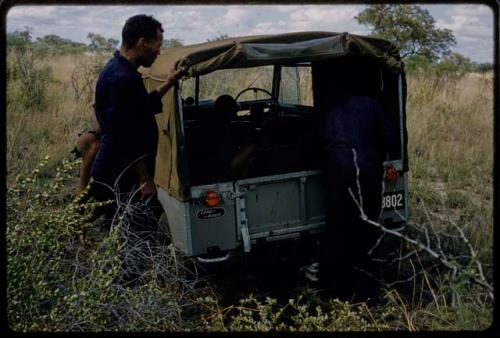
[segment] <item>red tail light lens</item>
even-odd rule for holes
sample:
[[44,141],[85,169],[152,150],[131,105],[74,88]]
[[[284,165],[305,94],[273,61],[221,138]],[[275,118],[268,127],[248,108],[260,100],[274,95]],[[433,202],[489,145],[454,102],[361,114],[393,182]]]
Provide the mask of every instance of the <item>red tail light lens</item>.
[[398,178],[398,172],[396,168],[394,166],[390,165],[386,167],[385,173],[385,177],[388,182],[395,182]]
[[203,200],[206,206],[210,207],[214,207],[218,205],[220,203],[221,199],[219,195],[215,192],[213,191],[209,191],[205,193]]

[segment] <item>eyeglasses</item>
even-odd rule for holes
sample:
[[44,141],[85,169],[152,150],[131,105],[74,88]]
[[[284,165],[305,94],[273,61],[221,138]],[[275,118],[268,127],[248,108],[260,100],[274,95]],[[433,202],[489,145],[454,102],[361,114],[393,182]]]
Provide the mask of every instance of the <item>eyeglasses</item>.
[[150,48],[151,48],[156,51],[157,51],[161,49],[161,45],[163,44],[161,44],[158,46],[154,45],[144,42],[144,45],[149,47]]

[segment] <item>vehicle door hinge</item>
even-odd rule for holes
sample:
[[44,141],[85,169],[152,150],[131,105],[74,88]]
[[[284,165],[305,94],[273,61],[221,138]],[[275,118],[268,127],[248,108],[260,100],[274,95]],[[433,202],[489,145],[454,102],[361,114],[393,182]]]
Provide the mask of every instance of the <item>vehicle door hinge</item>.
[[245,191],[238,191],[236,192],[227,192],[225,197],[230,200],[234,200],[238,198],[242,198],[247,195]]

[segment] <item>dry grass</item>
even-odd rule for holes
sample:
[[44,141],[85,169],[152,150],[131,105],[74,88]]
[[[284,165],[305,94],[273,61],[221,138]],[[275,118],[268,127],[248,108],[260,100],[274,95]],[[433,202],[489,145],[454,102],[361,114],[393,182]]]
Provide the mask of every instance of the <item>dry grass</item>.
[[[487,268],[487,275],[491,277],[493,237],[493,174],[493,74],[468,74],[461,79],[408,76],[407,126],[409,137],[408,147],[410,164],[409,184],[411,217],[413,222],[425,225],[430,222],[445,229],[452,220],[463,229],[474,247],[479,250],[479,256]],[[48,83],[48,105],[41,111],[25,109],[14,99],[21,89],[16,81],[8,81],[7,102],[7,165],[9,183],[19,172],[29,172],[48,154],[52,161],[41,174],[50,177],[54,175],[54,168],[74,146],[78,132],[90,127],[93,113],[88,103],[75,100],[71,80],[72,71],[90,56],[76,55],[59,57],[41,61],[52,69],[52,78]],[[410,304],[401,303],[399,298],[394,304],[405,308],[406,319],[399,321],[404,329],[437,329],[484,328],[491,323],[475,313],[489,313],[482,308],[478,308],[469,296],[462,299],[463,305],[457,310],[453,310],[446,304],[423,304],[420,297]]]
[[[450,183],[454,181],[458,183],[465,178],[467,184],[474,184],[478,178],[484,183],[491,182],[492,167],[493,133],[493,105],[492,74],[467,74],[464,78],[457,80],[418,78],[409,78],[408,85],[408,110],[409,152],[414,159],[416,164],[420,165],[419,159],[426,159],[426,167],[415,167],[413,172],[423,169],[419,174],[428,173],[433,177],[437,174]],[[474,175],[478,169],[484,175]]]
[[49,155],[52,160],[47,169],[53,169],[56,163],[60,163],[62,159],[67,157],[69,152],[74,146],[79,132],[91,126],[93,112],[89,103],[74,99],[74,92],[71,82],[71,75],[76,66],[84,62],[88,56],[80,55],[69,55],[48,59],[39,60],[38,67],[48,66],[51,71],[46,83],[47,89],[47,104],[42,110],[35,108],[28,108],[21,105],[16,98],[23,89],[16,80],[7,82],[7,165],[10,179],[20,172],[26,172],[32,169],[44,156]]
[[[488,260],[491,259],[492,238],[493,156],[493,74],[477,74],[471,73],[458,80],[449,79],[409,78],[408,91],[407,121],[409,138],[408,149],[410,156],[410,192],[414,195],[413,206],[419,199],[429,206],[437,221],[451,217],[470,229],[471,240],[475,246],[489,251]],[[413,207],[414,214],[419,215],[419,210]]]

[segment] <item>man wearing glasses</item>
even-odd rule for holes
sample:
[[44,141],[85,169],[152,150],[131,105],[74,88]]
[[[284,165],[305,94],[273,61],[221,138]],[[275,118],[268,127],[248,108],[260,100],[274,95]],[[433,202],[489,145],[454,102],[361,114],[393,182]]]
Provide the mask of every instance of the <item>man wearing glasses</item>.
[[[162,111],[161,99],[183,74],[181,70],[175,70],[175,66],[171,69],[166,81],[149,93],[145,89],[141,75],[137,70],[140,66],[150,67],[160,53],[163,37],[163,30],[161,24],[151,16],[137,15],[127,19],[122,31],[122,44],[100,73],[96,86],[95,105],[96,118],[102,129],[99,149],[91,169],[92,185],[89,191],[96,200],[101,201],[129,196],[135,191],[140,200],[156,199],[156,188],[153,181],[158,138],[158,130],[154,115]],[[117,205],[107,210],[107,217],[112,217]]]

